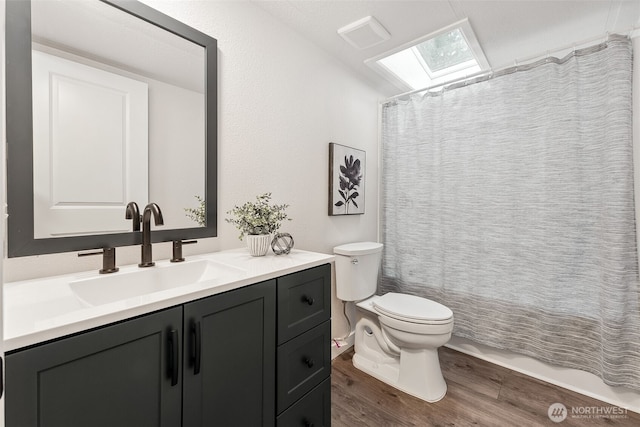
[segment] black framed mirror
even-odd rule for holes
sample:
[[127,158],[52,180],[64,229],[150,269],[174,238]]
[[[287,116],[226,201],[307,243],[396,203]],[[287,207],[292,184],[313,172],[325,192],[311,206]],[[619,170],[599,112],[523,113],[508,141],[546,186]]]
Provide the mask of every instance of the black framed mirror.
[[[52,170],[56,169],[56,180],[82,183],[85,193],[104,182],[113,183],[116,193],[104,198],[105,209],[125,221],[125,205],[131,201],[138,202],[141,211],[148,202],[157,202],[163,209],[166,226],[152,229],[152,242],[211,237],[217,236],[217,40],[139,2],[126,0],[84,0],[91,7],[109,9],[108,16],[99,18],[105,22],[113,21],[111,14],[122,14],[124,21],[116,23],[113,36],[102,34],[105,46],[112,46],[117,33],[127,34],[140,24],[149,27],[139,36],[125,38],[127,45],[140,44],[142,50],[131,55],[140,57],[157,50],[158,43],[187,53],[187,60],[171,58],[143,59],[140,66],[129,65],[123,73],[117,70],[120,61],[112,59],[110,64],[97,72],[129,76],[147,75],[143,80],[153,81],[146,91],[149,123],[143,122],[138,133],[147,133],[148,145],[142,158],[149,157],[147,166],[132,160],[129,139],[133,131],[105,124],[92,134],[86,132],[88,119],[78,116],[66,122],[84,124],[84,128],[68,127],[63,136],[76,135],[89,141],[81,146],[74,146],[76,160],[81,167],[75,167],[68,154],[55,154],[41,162],[41,147],[33,144],[40,138],[50,145],[52,140],[66,140],[59,135],[42,137],[40,129],[34,125],[34,117],[45,116],[60,121],[57,112],[39,111],[43,105],[53,103],[34,100],[36,50],[44,52],[44,56],[64,56],[63,61],[74,61],[86,47],[66,49],[64,41],[44,42],[40,31],[32,33],[32,6],[65,2],[7,0],[6,5],[6,97],[8,256],[14,257],[141,244],[141,233],[114,229],[101,234],[83,230],[41,232],[35,227],[38,207],[44,198],[50,206],[66,198],[74,199],[76,190],[61,190],[47,180],[51,171],[42,172],[34,165],[45,164]],[[196,84],[200,89],[188,87],[190,83],[166,83],[172,78],[161,75],[162,65],[187,64],[189,55],[194,52],[195,64],[200,64],[201,80]],[[184,113],[184,109],[163,111],[164,107],[179,102],[159,97],[159,86],[169,94],[175,87],[201,101],[201,108],[194,113]],[[173,225],[171,217],[185,216],[185,209],[199,207],[195,196],[204,200],[204,225],[182,219]],[[168,194],[186,193],[192,202],[167,202],[176,213],[170,216],[160,200]],[[95,139],[108,139],[110,132],[126,141],[108,149],[92,146]],[[75,13],[55,13],[59,17],[76,22],[93,33],[99,25],[85,23],[81,12],[76,18]],[[102,64],[101,55],[92,53],[74,68],[92,70],[94,64]],[[139,175],[132,178],[129,170],[103,168],[108,157],[116,158]],[[144,190],[146,177],[147,197],[127,199],[134,194],[122,181],[134,182]],[[201,148],[190,149],[185,135],[195,129],[202,140]],[[116,96],[111,104],[128,112],[133,109],[128,94],[122,102]],[[110,103],[109,94],[96,103],[102,109],[92,117],[112,117],[101,110]],[[166,122],[175,117],[171,131],[155,129],[153,120]],[[197,169],[178,155],[195,151]],[[184,183],[182,177],[193,174],[198,182],[194,189]],[[43,197],[37,184],[42,181],[50,192]],[[60,211],[69,211],[69,204],[63,201],[55,207]],[[162,152],[165,163],[151,163]],[[128,125],[133,119],[142,116],[128,116],[121,121]],[[66,7],[79,8],[79,2],[70,0]],[[101,169],[95,178],[87,175],[93,169]],[[83,200],[76,209],[82,218]],[[79,223],[78,217],[70,217],[69,223]],[[69,38],[87,40],[84,36],[73,35]],[[189,121],[197,116],[201,126]],[[164,137],[167,141],[161,146],[156,142]],[[105,193],[110,190],[101,189],[95,193]],[[69,26],[64,19],[59,25]],[[112,49],[116,53],[125,47]],[[61,96],[55,102],[63,104]],[[52,128],[49,122],[43,128]]]

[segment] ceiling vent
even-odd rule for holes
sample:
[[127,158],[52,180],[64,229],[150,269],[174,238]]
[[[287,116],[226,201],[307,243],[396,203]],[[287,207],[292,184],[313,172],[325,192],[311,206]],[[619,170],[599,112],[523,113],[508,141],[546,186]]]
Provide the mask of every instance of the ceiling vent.
[[338,30],[338,34],[344,38],[351,45],[358,49],[365,49],[379,44],[391,38],[391,36],[383,26],[372,16],[368,16],[343,27]]

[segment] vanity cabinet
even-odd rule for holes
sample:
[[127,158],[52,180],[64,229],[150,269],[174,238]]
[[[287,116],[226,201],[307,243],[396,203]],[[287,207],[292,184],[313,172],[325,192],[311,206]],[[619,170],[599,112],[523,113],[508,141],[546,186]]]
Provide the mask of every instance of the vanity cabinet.
[[87,332],[10,354],[6,358],[6,426],[110,427],[205,426],[270,426],[275,424],[275,407],[273,393],[275,386],[275,280],[271,280]]
[[207,426],[330,426],[330,299],[331,266],[327,264],[190,302],[160,311],[11,352],[6,356],[6,425],[23,427],[38,426],[84,427]]

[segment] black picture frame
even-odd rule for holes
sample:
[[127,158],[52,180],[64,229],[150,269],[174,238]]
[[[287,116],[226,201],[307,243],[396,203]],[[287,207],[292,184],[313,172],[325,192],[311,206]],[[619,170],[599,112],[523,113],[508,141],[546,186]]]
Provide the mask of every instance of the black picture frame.
[[365,213],[365,183],[366,153],[365,151],[335,143],[329,143],[329,193],[328,213],[330,216],[347,215],[359,215]]

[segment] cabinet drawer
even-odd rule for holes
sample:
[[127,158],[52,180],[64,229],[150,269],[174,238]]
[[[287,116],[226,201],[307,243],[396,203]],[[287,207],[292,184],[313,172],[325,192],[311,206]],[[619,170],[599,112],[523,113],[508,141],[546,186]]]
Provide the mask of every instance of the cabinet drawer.
[[277,292],[278,302],[278,345],[283,343],[330,318],[331,304],[330,286],[331,282],[331,267],[328,263],[321,266],[284,276],[278,279],[278,288]]
[[324,381],[305,396],[277,417],[277,427],[307,427],[311,426],[318,427],[328,427],[331,423],[331,379],[327,377]]
[[306,333],[286,343],[278,348],[277,353],[278,382],[277,391],[277,413],[281,412],[312,389],[330,375],[331,368],[330,359],[330,320],[312,329]]

